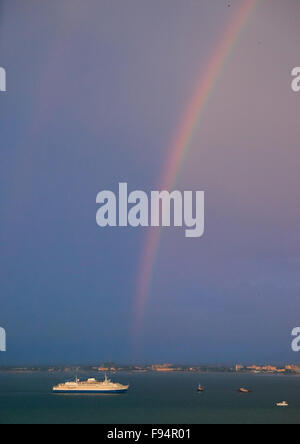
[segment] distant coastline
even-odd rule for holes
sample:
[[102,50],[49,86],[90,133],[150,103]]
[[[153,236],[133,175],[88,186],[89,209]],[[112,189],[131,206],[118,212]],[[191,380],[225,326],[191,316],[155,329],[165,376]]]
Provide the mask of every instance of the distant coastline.
[[160,364],[146,365],[119,365],[112,363],[95,366],[88,366],[84,365],[72,366],[14,366],[0,366],[0,372],[23,373],[45,372],[46,373],[70,373],[78,371],[80,372],[95,373],[113,373],[122,372],[145,373],[174,373],[178,372],[195,373],[227,373],[262,374],[293,375],[300,375],[300,365],[290,364],[282,366],[264,365],[242,365],[238,364],[234,366],[200,365],[195,366],[187,365]]

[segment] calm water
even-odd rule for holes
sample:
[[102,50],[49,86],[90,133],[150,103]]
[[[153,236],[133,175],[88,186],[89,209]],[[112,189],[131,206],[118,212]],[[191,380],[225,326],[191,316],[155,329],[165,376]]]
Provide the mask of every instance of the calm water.
[[[128,395],[105,396],[101,395],[66,395],[52,394],[51,389],[53,385],[69,378],[72,375],[62,374],[0,374],[0,424],[22,423],[39,424],[79,423],[84,424],[144,423],[148,424],[231,423],[261,423],[300,424],[300,377],[253,375],[209,374],[140,374],[120,373],[115,379],[119,382],[132,384]],[[250,387],[254,392],[248,395],[239,395],[235,390],[242,386]],[[275,403],[286,399],[290,405],[286,410],[274,407]],[[198,382],[206,386],[206,391],[203,395],[196,392]]]

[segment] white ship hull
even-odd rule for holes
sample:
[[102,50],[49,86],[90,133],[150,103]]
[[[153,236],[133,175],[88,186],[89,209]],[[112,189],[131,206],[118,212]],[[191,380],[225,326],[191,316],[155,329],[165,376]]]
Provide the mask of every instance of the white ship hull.
[[96,394],[96,393],[101,394],[122,394],[127,392],[129,388],[121,389],[114,389],[116,390],[108,389],[80,389],[82,388],[76,389],[59,389],[53,388],[53,392],[56,393],[80,393],[85,394],[89,393]]

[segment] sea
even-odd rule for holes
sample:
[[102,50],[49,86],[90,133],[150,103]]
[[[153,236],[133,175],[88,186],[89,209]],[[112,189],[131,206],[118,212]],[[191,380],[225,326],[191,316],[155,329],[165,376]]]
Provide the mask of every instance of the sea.
[[[74,378],[74,374],[62,373],[35,373],[0,373],[0,424],[159,424],[300,424],[300,377],[295,376],[251,374],[201,373],[128,373],[122,372],[112,376],[113,381],[131,385],[129,392],[123,395],[52,394],[51,389],[55,384]],[[254,391],[249,394],[238,394],[237,389],[244,386]],[[289,403],[289,408],[277,408],[275,404],[284,400]],[[79,373],[80,378],[95,377],[101,379],[102,375]],[[206,387],[204,393],[197,393],[198,383]]]

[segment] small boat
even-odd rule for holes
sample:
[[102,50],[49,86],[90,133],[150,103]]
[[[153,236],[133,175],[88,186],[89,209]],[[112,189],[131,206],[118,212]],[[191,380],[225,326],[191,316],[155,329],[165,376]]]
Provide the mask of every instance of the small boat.
[[279,407],[288,407],[288,403],[285,401],[277,403],[276,402],[276,406]]
[[244,388],[241,388],[237,391],[240,393],[246,394],[251,393],[252,393],[252,391]]
[[200,392],[204,392],[205,390],[205,389],[202,385],[198,385],[197,391]]

